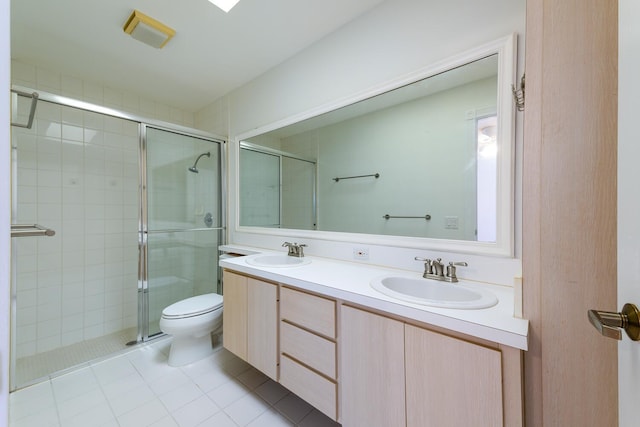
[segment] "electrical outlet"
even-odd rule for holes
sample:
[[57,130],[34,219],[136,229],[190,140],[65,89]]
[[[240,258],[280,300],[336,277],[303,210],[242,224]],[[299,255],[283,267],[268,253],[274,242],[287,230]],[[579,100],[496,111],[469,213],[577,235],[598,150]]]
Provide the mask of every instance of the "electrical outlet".
[[353,258],[359,260],[368,260],[369,258],[369,249],[367,248],[354,248],[353,251]]
[[445,219],[445,229],[457,229],[459,228],[458,221],[459,221],[457,216],[446,216]]

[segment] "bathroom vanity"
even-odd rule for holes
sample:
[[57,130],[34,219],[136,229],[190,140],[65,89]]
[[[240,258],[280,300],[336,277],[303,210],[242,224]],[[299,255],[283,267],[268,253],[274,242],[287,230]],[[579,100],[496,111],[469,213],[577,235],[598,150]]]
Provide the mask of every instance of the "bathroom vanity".
[[[420,274],[316,257],[308,257],[306,265],[282,267],[257,266],[252,260],[263,254],[244,257],[221,259],[220,264],[224,271],[224,346],[229,350],[293,392],[330,417],[346,426],[380,426],[471,425],[511,426],[522,426],[522,355],[527,348],[528,321],[513,317],[513,289],[508,287],[467,282],[465,286],[476,286],[496,295],[498,303],[491,307],[477,310],[434,307],[402,301],[378,292],[369,283],[382,276],[395,275],[420,278]],[[459,286],[443,282],[441,286]]]

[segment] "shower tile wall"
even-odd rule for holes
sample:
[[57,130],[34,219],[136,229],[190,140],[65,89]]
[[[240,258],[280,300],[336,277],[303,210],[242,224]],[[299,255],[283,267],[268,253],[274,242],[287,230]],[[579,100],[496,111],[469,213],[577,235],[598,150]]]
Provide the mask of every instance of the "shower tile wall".
[[[17,248],[17,341],[16,356],[20,358],[137,326],[137,257],[138,203],[138,124],[66,107],[62,107],[40,101],[37,106],[36,122],[31,130],[12,127],[13,145],[17,147],[18,216],[13,223],[38,223],[56,230],[56,236],[48,238],[14,239]],[[12,60],[12,83],[187,126],[193,126],[193,114],[90,82]],[[26,120],[26,104],[21,99],[19,121]]]
[[55,237],[17,240],[17,358],[31,355],[137,326],[138,144],[138,124],[40,101],[33,129],[13,130],[14,140],[17,150],[18,182],[16,223],[37,223],[56,230]]

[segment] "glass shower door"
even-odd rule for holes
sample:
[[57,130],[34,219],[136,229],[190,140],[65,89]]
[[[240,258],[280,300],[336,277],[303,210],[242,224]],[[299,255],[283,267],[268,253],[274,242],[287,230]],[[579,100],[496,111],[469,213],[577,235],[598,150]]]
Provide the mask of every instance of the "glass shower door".
[[316,229],[316,163],[306,160],[282,156],[282,182],[281,203],[282,207],[281,222],[281,228],[312,230]]
[[280,181],[281,177],[280,166],[280,156],[241,147],[240,154],[240,162],[243,166],[240,171],[240,226],[254,226],[274,228],[279,228],[281,224],[280,211]]
[[218,264],[218,247],[221,241],[222,222],[221,217],[221,143],[217,141],[168,131],[146,126],[145,134],[144,160],[146,164],[146,190],[142,194],[147,200],[147,211],[143,213],[141,223],[141,241],[143,252],[140,290],[142,294],[141,316],[148,328],[142,331],[143,339],[160,333],[159,320],[163,309],[174,302],[193,296],[219,291]]

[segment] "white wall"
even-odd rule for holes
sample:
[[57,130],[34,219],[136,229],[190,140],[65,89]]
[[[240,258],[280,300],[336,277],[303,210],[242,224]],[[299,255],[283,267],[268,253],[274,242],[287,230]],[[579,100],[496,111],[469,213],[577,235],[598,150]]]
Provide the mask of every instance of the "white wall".
[[[233,136],[348,97],[427,66],[451,56],[515,32],[524,35],[525,0],[490,0],[474,1],[462,0],[436,1],[414,0],[388,0],[358,19],[348,24],[304,51],[229,95],[229,135]],[[520,47],[524,46],[522,37],[519,43]]]
[[0,0],[0,87],[4,88],[0,93],[0,148],[0,218],[0,354],[0,427],[8,426],[9,373],[10,325],[9,319],[10,313],[10,222],[10,198],[11,166],[10,135],[9,93],[8,89],[10,82],[10,0]]
[[110,87],[72,75],[64,74],[56,70],[41,67],[37,64],[13,60],[11,64],[11,83],[17,85],[39,90],[115,109],[148,118],[190,127],[194,127],[195,119],[194,113],[180,109],[142,97],[128,91]]
[[[200,128],[207,122],[219,121],[219,116],[206,116],[216,111],[228,113],[227,121],[228,134],[232,142],[236,136],[279,122],[285,122],[297,116],[303,117],[313,111],[324,111],[328,106],[340,104],[358,97],[370,90],[459,53],[516,32],[518,36],[519,77],[522,73],[524,52],[525,0],[487,0],[472,2],[467,0],[435,1],[413,0],[395,0],[385,2],[362,17],[350,23],[304,51],[220,100],[213,106],[197,115],[197,124]],[[448,254],[442,258],[457,260],[461,258],[477,263],[474,268],[460,269],[459,276],[513,284],[513,276],[520,273],[520,260],[489,259],[467,255]],[[231,243],[252,245],[274,249],[293,234],[267,235],[235,232],[234,214],[234,179],[237,151],[233,143],[229,147],[230,158],[229,171],[231,188],[230,192],[229,239]],[[369,262],[420,271],[421,266],[412,259],[415,255],[425,256],[444,255],[440,252],[370,244],[371,249]],[[348,241],[309,239],[307,253],[352,260],[352,249],[358,238],[349,235]],[[520,230],[520,184],[518,178],[515,183],[516,193],[516,230]],[[519,176],[521,146],[516,145],[516,176]],[[520,236],[516,234],[516,257],[519,258]]]

